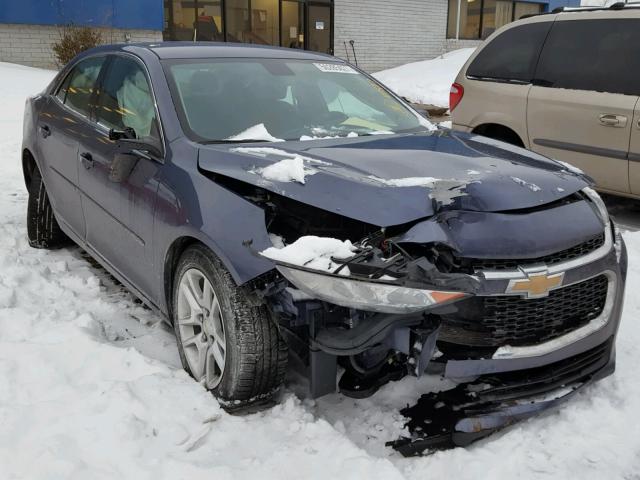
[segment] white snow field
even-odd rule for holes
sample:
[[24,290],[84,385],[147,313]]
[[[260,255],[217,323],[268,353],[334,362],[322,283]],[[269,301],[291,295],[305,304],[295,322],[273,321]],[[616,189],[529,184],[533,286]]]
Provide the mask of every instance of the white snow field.
[[434,59],[411,63],[376,73],[373,76],[399,95],[405,97],[414,103],[432,105],[449,108],[449,95],[451,86],[460,70],[475,50],[475,48],[465,48],[446,53]]
[[559,409],[522,423],[466,449],[456,449],[421,458],[405,459],[383,445],[403,431],[403,421],[397,410],[415,400],[421,392],[447,386],[437,378],[408,379],[388,385],[372,398],[358,401],[335,394],[316,401],[298,398],[299,384],[291,383],[283,390],[280,404],[261,413],[233,417],[222,410],[215,399],[181,370],[172,332],[76,248],[51,252],[31,249],[26,242],[25,214],[27,197],[19,164],[24,97],[41,90],[53,76],[52,72],[0,63],[0,480],[205,479],[457,479],[640,479],[640,298],[636,293],[640,284],[640,233],[625,234],[631,259],[626,309],[618,341],[618,368],[615,375],[587,389]]

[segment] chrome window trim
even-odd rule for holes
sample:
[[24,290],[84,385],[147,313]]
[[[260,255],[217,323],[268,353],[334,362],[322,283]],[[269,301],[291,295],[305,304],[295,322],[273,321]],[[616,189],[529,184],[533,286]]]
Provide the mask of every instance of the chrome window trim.
[[589,278],[594,278],[603,274],[608,277],[608,283],[607,296],[604,307],[600,315],[587,324],[564,335],[540,344],[521,347],[503,346],[498,348],[493,354],[492,359],[499,360],[504,360],[535,357],[542,356],[553,352],[575,343],[595,333],[605,327],[610,320],[614,305],[617,289],[617,278],[614,272],[608,270]]

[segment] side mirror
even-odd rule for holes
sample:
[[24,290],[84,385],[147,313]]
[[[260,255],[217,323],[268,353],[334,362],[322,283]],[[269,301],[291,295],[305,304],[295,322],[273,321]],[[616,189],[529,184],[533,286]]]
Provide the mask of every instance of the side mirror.
[[160,148],[155,144],[149,141],[145,141],[144,139],[138,139],[135,131],[132,127],[127,127],[123,130],[109,129],[109,139],[117,142],[118,150],[122,151],[123,154],[130,154],[150,160],[162,158],[162,153]]
[[119,153],[114,156],[109,173],[109,180],[116,183],[122,183],[128,178],[135,167],[140,157],[131,153]]
[[118,149],[122,151],[123,154],[131,154],[140,158],[144,158],[148,160],[162,160],[162,153],[159,147],[153,143],[135,139],[123,139],[118,140]]
[[109,139],[116,141],[124,139],[136,139],[137,137],[136,133],[134,129],[130,127],[127,127],[123,130],[117,130],[112,127],[109,131]]

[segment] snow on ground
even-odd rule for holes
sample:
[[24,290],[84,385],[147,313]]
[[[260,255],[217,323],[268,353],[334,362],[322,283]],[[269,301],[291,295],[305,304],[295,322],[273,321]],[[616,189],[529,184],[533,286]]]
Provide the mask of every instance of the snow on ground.
[[406,97],[413,103],[432,105],[448,108],[450,88],[460,70],[475,50],[475,48],[464,48],[447,53],[434,59],[412,63],[376,73],[372,75],[400,96]]
[[26,195],[20,169],[21,118],[25,96],[41,90],[53,73],[0,63],[0,300],[0,479],[47,479],[297,479],[481,479],[545,478],[615,479],[638,480],[640,469],[640,378],[636,369],[640,361],[640,298],[635,294],[640,285],[640,233],[625,233],[631,259],[626,309],[618,341],[618,368],[616,374],[582,392],[558,410],[527,421],[471,447],[441,452],[424,458],[404,459],[383,445],[402,432],[403,421],[397,410],[415,400],[420,392],[451,387],[437,377],[410,378],[388,385],[369,400],[352,400],[336,394],[314,401],[297,396],[302,386],[293,376],[277,405],[264,412],[234,417],[221,410],[216,400],[181,370],[172,332],[76,248],[48,252],[28,248],[25,225]]
[[585,7],[607,7],[619,2],[621,0],[581,0],[580,5],[580,6]]

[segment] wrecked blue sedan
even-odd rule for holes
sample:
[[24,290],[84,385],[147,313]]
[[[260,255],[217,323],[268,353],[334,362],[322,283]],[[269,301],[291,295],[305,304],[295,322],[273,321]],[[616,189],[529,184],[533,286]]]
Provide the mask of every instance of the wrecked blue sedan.
[[138,297],[173,325],[183,367],[230,410],[268,404],[283,382],[289,359],[308,376],[310,395],[317,397],[336,391],[358,399],[372,395],[384,384],[411,375],[437,374],[457,382],[455,389],[424,395],[404,411],[410,435],[390,444],[406,455],[468,443],[569,398],[582,387],[614,372],[614,341],[620,319],[626,272],[626,252],[622,239],[589,179],[573,168],[519,148],[478,136],[438,129],[374,79],[337,58],[294,50],[231,45],[169,43],[102,47],[85,52],[65,67],[43,93],[27,101],[22,156],[25,181],[29,192],[28,235],[33,248],[56,248],[75,241]]

